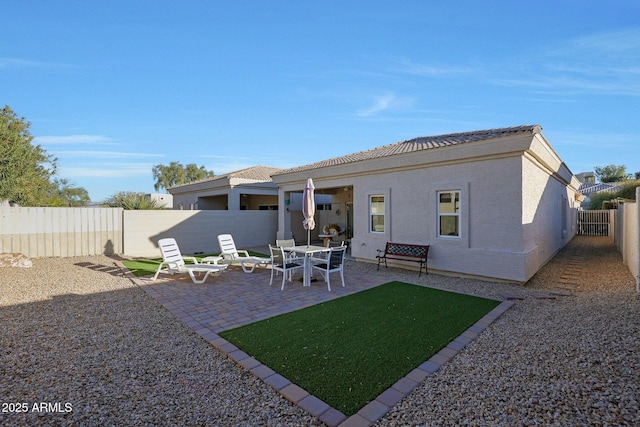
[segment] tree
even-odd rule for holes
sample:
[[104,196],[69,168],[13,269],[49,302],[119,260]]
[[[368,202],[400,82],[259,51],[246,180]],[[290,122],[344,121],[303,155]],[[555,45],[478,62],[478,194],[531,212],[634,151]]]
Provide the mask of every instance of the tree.
[[105,203],[106,204],[111,207],[119,207],[128,210],[153,210],[164,209],[157,206],[156,201],[146,196],[145,193],[129,192],[120,192],[110,197]]
[[25,206],[43,206],[48,204],[51,187],[50,179],[55,173],[57,160],[38,145],[32,145],[33,137],[29,131],[30,123],[19,117],[6,105],[0,112],[0,200],[7,200]]
[[626,171],[626,166],[622,165],[615,165],[611,164],[606,166],[601,167],[597,166],[595,168],[595,174],[599,181],[603,183],[624,181],[630,178],[630,176]]
[[154,187],[157,192],[161,188],[167,189],[173,186],[187,183],[215,176],[213,171],[206,170],[204,166],[197,167],[196,164],[189,164],[184,166],[179,162],[171,162],[168,166],[162,165],[155,165],[152,170],[154,179],[156,180]]
[[49,206],[66,207],[78,207],[87,205],[90,200],[87,190],[81,187],[76,187],[70,183],[67,179],[59,179],[55,178],[51,186],[51,191],[49,203]]
[[596,210],[601,209],[605,209],[605,205],[612,200],[618,199],[635,200],[636,187],[640,186],[640,180],[629,180],[620,186],[620,190],[613,192],[601,192],[591,195],[590,200],[589,209]]

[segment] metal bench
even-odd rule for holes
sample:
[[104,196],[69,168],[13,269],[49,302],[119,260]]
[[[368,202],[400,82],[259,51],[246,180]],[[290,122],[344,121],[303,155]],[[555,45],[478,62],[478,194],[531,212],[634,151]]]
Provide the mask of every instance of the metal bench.
[[427,258],[429,247],[429,245],[408,244],[387,242],[386,245],[385,250],[377,250],[379,254],[375,257],[378,259],[378,271],[381,263],[384,261],[385,269],[387,266],[387,260],[393,260],[417,262],[420,265],[419,272],[420,277],[423,265],[425,269],[425,274],[428,274],[427,267]]

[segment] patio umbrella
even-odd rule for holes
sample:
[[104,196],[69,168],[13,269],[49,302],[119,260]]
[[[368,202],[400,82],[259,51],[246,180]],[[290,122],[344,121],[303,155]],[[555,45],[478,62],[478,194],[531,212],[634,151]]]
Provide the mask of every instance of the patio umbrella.
[[308,231],[308,239],[307,246],[310,246],[310,230],[315,229],[315,222],[314,218],[315,210],[314,191],[315,187],[314,188],[313,180],[309,178],[304,189],[303,196],[303,206],[302,210],[304,218],[303,224],[304,228]]

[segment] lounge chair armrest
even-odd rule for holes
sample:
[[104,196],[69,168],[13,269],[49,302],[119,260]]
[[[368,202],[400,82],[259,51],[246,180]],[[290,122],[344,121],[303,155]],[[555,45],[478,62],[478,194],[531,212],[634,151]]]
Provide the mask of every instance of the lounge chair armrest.
[[153,277],[153,280],[157,280],[159,273],[163,271],[163,267],[168,267],[168,263],[164,261],[162,261],[158,266],[155,273]]
[[237,252],[240,256],[249,257],[250,257],[250,256],[247,250],[237,250]]
[[199,263],[195,257],[189,256],[182,256],[183,260],[187,261],[188,260],[192,261],[193,264],[199,264]]

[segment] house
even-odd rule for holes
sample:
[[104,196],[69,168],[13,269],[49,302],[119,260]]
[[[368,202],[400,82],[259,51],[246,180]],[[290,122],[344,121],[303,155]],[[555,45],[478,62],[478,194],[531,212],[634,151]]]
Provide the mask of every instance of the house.
[[149,194],[146,194],[145,197],[155,202],[156,207],[160,208],[171,209],[173,208],[173,198],[171,194],[153,193]]
[[579,182],[584,185],[585,184],[595,184],[596,180],[595,173],[593,172],[582,172],[575,175]]
[[273,183],[270,175],[283,169],[265,166],[255,166],[249,168],[185,184],[170,187],[168,191],[173,197],[173,209],[196,210],[274,210],[278,208],[278,187]]
[[523,283],[527,281],[561,249],[576,233],[576,211],[581,198],[577,191],[580,184],[543,135],[539,124],[416,138],[273,173],[272,178],[279,191],[278,239],[295,237],[301,216],[287,207],[294,194],[301,193],[308,178],[313,178],[317,194],[331,195],[331,212],[323,219],[316,218],[315,238],[327,221],[338,224],[344,233],[340,238],[349,241],[351,255],[357,260],[374,262],[378,249],[383,249],[387,241],[430,245],[428,270]]

